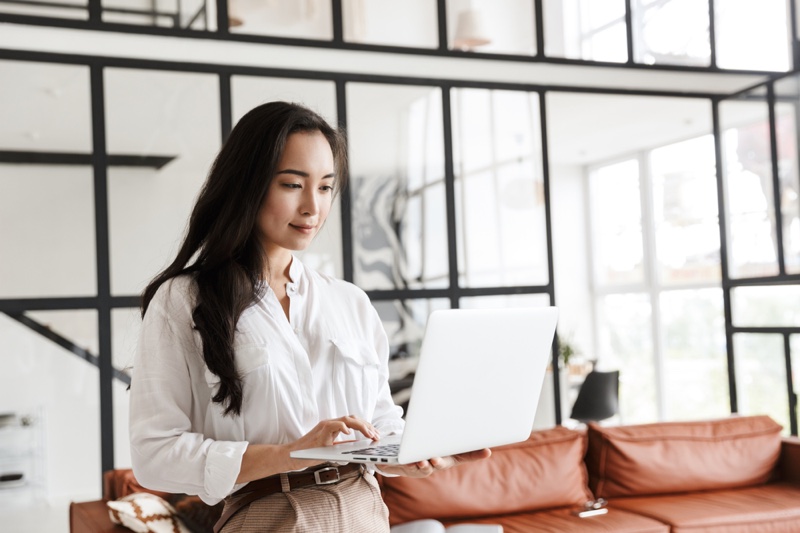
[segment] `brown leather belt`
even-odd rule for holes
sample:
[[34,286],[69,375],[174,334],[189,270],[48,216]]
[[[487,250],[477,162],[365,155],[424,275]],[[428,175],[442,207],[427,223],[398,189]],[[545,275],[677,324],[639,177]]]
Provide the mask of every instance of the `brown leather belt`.
[[254,501],[278,492],[288,492],[301,488],[312,486],[335,484],[364,469],[363,465],[356,463],[350,463],[341,466],[335,465],[324,465],[297,472],[283,473],[252,481],[242,488],[232,494],[232,496],[243,496],[232,504],[226,504],[223,513],[214,526],[214,533],[219,533],[226,523],[234,514]]

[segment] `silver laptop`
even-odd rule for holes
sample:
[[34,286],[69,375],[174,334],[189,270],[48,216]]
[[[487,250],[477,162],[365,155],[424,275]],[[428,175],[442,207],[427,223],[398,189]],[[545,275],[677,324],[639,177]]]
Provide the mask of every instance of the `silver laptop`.
[[551,348],[558,316],[557,307],[519,309],[469,310],[462,309],[433,311],[428,318],[406,418],[405,430],[401,436],[388,436],[378,441],[360,440],[291,452],[290,457],[343,462],[403,464],[523,441],[530,435],[547,365],[551,358]]

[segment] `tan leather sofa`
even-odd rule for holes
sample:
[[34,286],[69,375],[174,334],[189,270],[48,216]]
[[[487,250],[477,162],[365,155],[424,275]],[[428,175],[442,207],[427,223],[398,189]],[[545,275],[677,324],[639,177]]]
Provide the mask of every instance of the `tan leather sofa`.
[[[392,525],[423,518],[435,518],[448,525],[459,523],[483,523],[502,524],[505,533],[541,532],[690,533],[800,532],[800,439],[780,437],[780,426],[766,416],[754,417],[734,417],[713,421],[610,427],[591,425],[585,433],[561,428],[533,433],[527,442],[494,449],[491,459],[448,470],[426,479],[380,478],[384,499],[390,510]],[[571,512],[593,497],[608,500],[608,514],[581,519]]]
[[[590,426],[586,432],[560,428],[534,432],[527,441],[494,449],[490,459],[457,467],[424,479],[379,477],[392,525],[429,517],[449,525],[459,523],[502,524],[505,533],[552,532],[675,533],[800,533],[800,439],[780,437],[780,426],[767,417],[731,417],[724,420],[611,427]],[[128,530],[110,523],[105,501],[143,490],[128,470],[116,470],[105,473],[104,500],[72,504],[70,515],[72,533],[123,533]],[[183,517],[193,522],[193,531],[206,531],[221,509],[204,506],[196,497],[172,496],[159,493],[176,506]],[[608,500],[608,514],[579,519],[572,512],[588,500],[601,497]]]

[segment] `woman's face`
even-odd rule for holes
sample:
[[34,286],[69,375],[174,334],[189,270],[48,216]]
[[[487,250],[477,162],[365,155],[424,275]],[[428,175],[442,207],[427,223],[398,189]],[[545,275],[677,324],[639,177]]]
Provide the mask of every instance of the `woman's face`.
[[294,133],[289,136],[275,175],[259,212],[257,224],[265,250],[269,256],[285,251],[303,250],[308,246],[325,221],[330,211],[333,196],[334,176],[334,161],[330,144],[320,131]]

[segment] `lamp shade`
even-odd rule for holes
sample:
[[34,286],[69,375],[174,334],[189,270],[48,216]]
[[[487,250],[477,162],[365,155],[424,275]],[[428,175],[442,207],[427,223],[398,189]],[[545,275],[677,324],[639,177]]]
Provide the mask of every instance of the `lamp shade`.
[[453,44],[454,48],[465,50],[469,50],[475,47],[487,44],[491,42],[485,31],[482,18],[480,12],[476,9],[467,9],[459,13],[456,28]]

